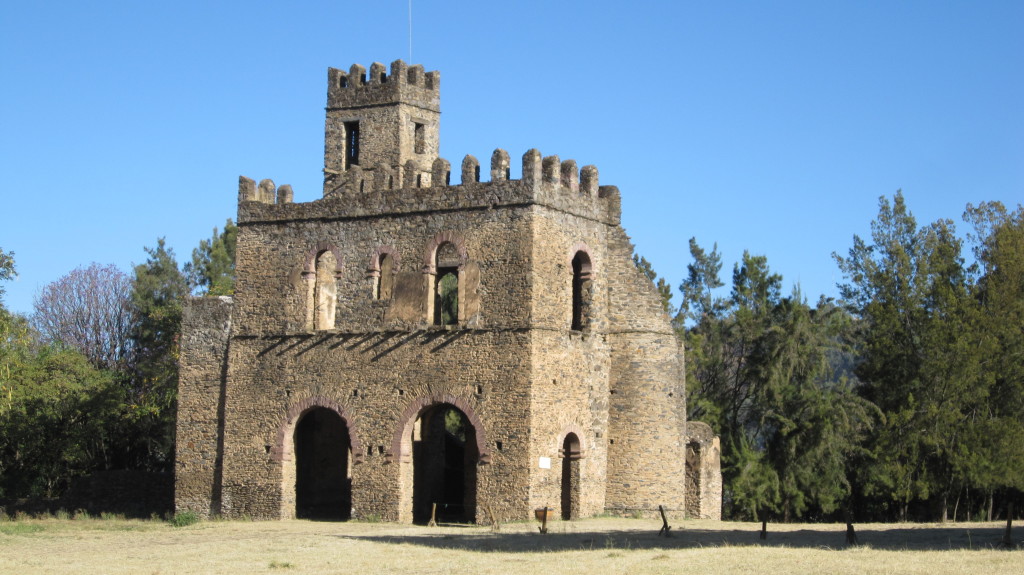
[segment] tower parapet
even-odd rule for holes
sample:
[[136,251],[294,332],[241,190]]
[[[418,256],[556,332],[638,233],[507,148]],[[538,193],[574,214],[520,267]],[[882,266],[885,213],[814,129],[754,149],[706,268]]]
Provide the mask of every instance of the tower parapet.
[[401,173],[412,161],[413,175],[430,175],[439,147],[440,94],[440,72],[425,72],[421,65],[409,66],[400,59],[390,65],[390,75],[383,63],[373,63],[369,70],[358,64],[353,64],[348,71],[332,68],[328,69],[328,91],[325,128],[324,195],[332,194],[344,185],[340,176],[358,166],[363,172],[372,172],[382,165]]

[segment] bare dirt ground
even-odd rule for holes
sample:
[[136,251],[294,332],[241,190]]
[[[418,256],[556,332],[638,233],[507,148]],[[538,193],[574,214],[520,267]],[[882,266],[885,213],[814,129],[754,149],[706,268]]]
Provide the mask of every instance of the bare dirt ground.
[[[0,573],[368,573],[476,573],[508,575],[512,573],[630,573],[747,573],[761,575],[809,573],[900,573],[923,574],[962,573],[1024,573],[1024,550],[998,550],[1004,523],[858,524],[859,547],[845,546],[845,525],[769,524],[767,540],[759,540],[760,524],[706,521],[677,521],[669,538],[657,536],[661,521],[602,518],[569,522],[553,522],[547,534],[539,534],[536,523],[504,524],[497,533],[488,527],[464,526],[424,527],[381,523],[288,521],[278,522],[211,521],[177,529],[161,521],[38,519],[0,522]],[[1024,532],[1015,527],[1014,538],[1019,544]]]

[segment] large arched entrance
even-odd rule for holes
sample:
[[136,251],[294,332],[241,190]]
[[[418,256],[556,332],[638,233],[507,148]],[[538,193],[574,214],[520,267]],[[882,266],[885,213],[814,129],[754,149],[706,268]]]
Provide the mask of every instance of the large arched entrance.
[[465,413],[452,404],[442,403],[430,406],[422,410],[411,427],[412,475],[412,518],[414,523],[426,523],[430,521],[436,504],[436,522],[475,522],[476,512],[477,465],[480,458],[476,430]]
[[566,433],[561,452],[562,458],[561,483],[561,519],[566,520],[579,518],[579,510],[580,458],[581,454],[579,440],[575,433]]
[[352,504],[351,459],[351,441],[345,420],[336,411],[322,407],[314,407],[303,414],[295,427],[293,438],[295,467],[295,516],[299,518],[327,520],[342,520],[350,518]]

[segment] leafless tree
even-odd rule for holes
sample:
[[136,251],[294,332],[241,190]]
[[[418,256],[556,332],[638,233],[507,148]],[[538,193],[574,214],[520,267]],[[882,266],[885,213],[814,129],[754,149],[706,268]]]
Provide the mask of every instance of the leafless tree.
[[115,369],[122,366],[128,356],[131,344],[130,334],[136,320],[136,314],[131,303],[132,279],[115,266],[93,263],[85,268],[78,268],[44,287],[35,297],[32,322],[45,340],[59,343],[81,351],[95,367],[103,369]]

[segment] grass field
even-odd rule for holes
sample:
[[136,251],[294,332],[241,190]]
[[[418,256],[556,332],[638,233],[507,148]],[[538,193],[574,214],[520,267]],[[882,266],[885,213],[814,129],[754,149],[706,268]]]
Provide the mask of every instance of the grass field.
[[848,548],[844,544],[845,527],[837,525],[770,524],[766,541],[759,540],[760,524],[705,521],[675,521],[671,538],[657,537],[660,521],[601,518],[570,522],[553,522],[547,534],[539,534],[535,523],[506,524],[496,533],[487,527],[463,526],[422,527],[381,523],[288,521],[280,522],[210,521],[177,528],[166,522],[113,519],[21,519],[0,522],[0,573],[121,573],[144,574],[197,573],[445,573],[522,574],[747,573],[761,575],[809,573],[894,573],[935,574],[947,573],[1024,574],[1024,550],[998,550],[1004,524],[992,523],[858,525],[857,532],[862,545]]

